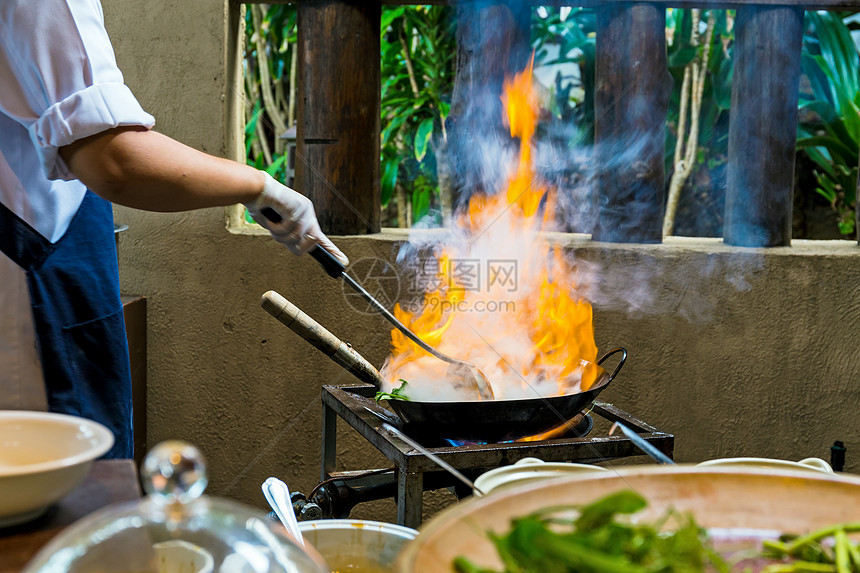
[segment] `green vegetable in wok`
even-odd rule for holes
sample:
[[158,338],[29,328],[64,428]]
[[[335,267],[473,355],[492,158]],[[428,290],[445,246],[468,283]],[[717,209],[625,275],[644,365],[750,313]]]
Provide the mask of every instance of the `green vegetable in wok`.
[[400,378],[401,385],[397,388],[393,389],[390,393],[388,392],[378,391],[374,397],[377,402],[384,399],[393,400],[410,401],[409,397],[405,395],[406,387],[409,383],[405,380]]
[[[552,507],[514,520],[508,534],[489,534],[505,567],[500,571],[478,567],[462,556],[454,560],[454,568],[459,573],[690,573],[710,571],[725,573],[732,571],[771,573],[860,573],[860,547],[847,536],[852,533],[860,533],[860,521],[833,525],[802,536],[784,535],[778,540],[765,540],[762,549],[732,555],[732,562],[739,567],[732,570],[728,561],[718,554],[703,528],[699,527],[691,516],[670,510],[662,519],[654,523],[624,522],[616,517],[636,513],[647,505],[645,499],[633,491],[619,491],[584,507]],[[579,514],[571,518],[559,517],[561,510],[577,509]],[[755,569],[746,564],[751,562],[757,563]]]

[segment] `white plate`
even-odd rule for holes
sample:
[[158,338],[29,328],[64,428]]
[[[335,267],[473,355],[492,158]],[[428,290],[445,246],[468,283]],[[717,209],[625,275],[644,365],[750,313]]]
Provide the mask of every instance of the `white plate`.
[[495,468],[480,475],[474,482],[478,491],[473,490],[474,495],[478,496],[506,489],[510,487],[551,479],[584,472],[606,471],[606,469],[595,465],[560,462],[545,462],[536,458],[524,458],[512,465]]
[[705,461],[697,465],[702,466],[736,466],[778,469],[817,471],[827,473],[833,473],[831,466],[825,461],[819,458],[812,457],[801,460],[797,462],[785,460],[767,458],[745,457],[738,457],[736,458],[723,458]]

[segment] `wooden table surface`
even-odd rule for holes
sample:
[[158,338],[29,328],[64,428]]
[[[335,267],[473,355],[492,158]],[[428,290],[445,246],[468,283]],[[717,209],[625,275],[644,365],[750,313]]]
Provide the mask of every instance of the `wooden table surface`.
[[47,513],[36,520],[16,526],[0,529],[0,573],[18,573],[39,550],[66,527],[81,518],[108,505],[138,499],[141,495],[136,469],[132,460],[96,460],[87,478],[80,486],[49,509]]

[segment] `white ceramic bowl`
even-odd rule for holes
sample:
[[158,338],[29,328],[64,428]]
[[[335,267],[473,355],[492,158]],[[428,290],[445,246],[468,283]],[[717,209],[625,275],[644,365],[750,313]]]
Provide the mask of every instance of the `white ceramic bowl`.
[[477,489],[473,491],[474,495],[479,496],[503,490],[515,486],[586,472],[592,472],[607,471],[603,467],[587,464],[560,462],[545,462],[536,458],[523,458],[514,464],[493,469],[481,474],[474,482]]
[[75,489],[86,477],[94,460],[107,452],[113,445],[114,437],[106,427],[90,420],[68,415],[43,412],[0,410],[0,512],[0,528],[34,519],[43,513],[54,503]]
[[299,525],[304,541],[314,547],[326,560],[333,571],[385,573],[394,571],[394,561],[404,547],[419,534],[416,530],[395,524],[373,521],[346,519],[325,519],[302,522]]

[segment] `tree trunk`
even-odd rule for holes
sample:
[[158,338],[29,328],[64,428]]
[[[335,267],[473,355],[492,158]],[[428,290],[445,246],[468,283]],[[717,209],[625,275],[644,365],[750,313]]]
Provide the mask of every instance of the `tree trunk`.
[[440,208],[442,219],[442,226],[447,227],[451,225],[454,210],[453,207],[453,181],[450,160],[448,154],[448,147],[446,139],[440,136],[437,144],[434,149],[436,160],[436,168],[439,191]]
[[288,127],[292,127],[296,122],[296,95],[297,93],[296,82],[298,63],[298,48],[295,44],[291,50],[290,71],[290,85],[288,101],[288,110],[287,119]]
[[[674,170],[670,182],[667,202],[663,225],[663,237],[672,235],[678,206],[683,187],[695,168],[698,145],[700,114],[705,81],[707,74],[713,31],[716,23],[714,12],[710,11],[702,51],[685,68],[679,113],[678,136],[674,157]],[[694,15],[691,36],[691,44],[698,47],[699,10],[693,10]],[[685,132],[685,122],[688,105],[690,114],[690,131],[688,136]]]
[[398,183],[395,186],[395,192],[397,199],[397,220],[399,228],[410,228],[412,224],[412,213],[410,197],[409,196],[402,184]]
[[287,127],[285,120],[279,109],[275,96],[272,90],[272,81],[270,76],[266,42],[263,36],[261,23],[265,14],[264,9],[261,5],[256,4],[251,5],[253,25],[256,31],[255,36],[255,44],[257,56],[260,81],[259,87],[265,112],[272,124],[274,132],[273,136],[276,153],[282,153],[283,147],[283,142],[280,138],[286,131]]

